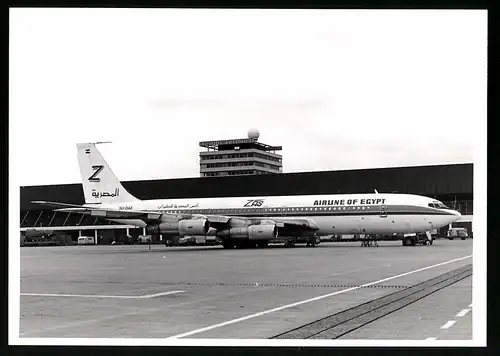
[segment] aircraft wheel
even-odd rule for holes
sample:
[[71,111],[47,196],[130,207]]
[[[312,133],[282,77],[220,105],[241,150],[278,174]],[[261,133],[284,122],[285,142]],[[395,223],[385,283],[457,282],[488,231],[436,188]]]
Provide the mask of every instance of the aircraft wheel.
[[234,245],[232,242],[228,242],[226,241],[222,243],[224,249],[231,249],[235,246]]

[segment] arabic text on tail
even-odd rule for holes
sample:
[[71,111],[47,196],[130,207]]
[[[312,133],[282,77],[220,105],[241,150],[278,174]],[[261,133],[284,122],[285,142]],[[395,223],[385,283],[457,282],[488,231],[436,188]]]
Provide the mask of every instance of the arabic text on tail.
[[107,204],[116,203],[137,201],[138,199],[129,193],[123,186],[104,159],[94,143],[79,143],[77,145],[78,159],[83,187],[85,200],[86,204],[95,203],[102,203]]

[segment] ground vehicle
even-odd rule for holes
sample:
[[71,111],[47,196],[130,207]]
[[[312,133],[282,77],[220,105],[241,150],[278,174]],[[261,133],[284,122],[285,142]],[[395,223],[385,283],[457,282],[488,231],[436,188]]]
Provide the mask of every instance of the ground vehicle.
[[456,237],[460,237],[463,241],[464,240],[469,237],[468,233],[466,228],[456,227],[448,230],[447,237],[448,239],[452,240]]
[[417,233],[403,234],[402,238],[402,242],[403,246],[414,246],[418,244],[427,245],[427,244],[432,245],[433,243],[433,239],[429,231],[424,233]]
[[150,242],[152,238],[151,235],[139,235],[137,239],[137,242],[140,243],[148,243]]
[[82,236],[78,237],[78,245],[90,245],[95,243],[94,238],[95,237],[89,236]]

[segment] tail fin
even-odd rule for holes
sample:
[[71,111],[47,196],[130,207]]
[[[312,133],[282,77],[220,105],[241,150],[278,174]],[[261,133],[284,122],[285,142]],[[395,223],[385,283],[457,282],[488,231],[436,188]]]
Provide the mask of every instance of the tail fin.
[[95,203],[114,203],[138,201],[138,199],[126,191],[118,179],[111,170],[94,143],[77,143],[78,159],[84,192],[85,204]]

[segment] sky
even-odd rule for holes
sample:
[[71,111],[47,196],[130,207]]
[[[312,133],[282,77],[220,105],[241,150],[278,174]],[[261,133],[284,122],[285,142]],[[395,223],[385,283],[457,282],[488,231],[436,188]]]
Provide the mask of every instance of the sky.
[[76,142],[113,141],[99,149],[120,180],[143,180],[199,176],[199,141],[245,138],[249,128],[258,128],[262,143],[283,146],[283,172],[293,172],[475,162],[486,140],[487,70],[487,12],[478,10],[404,11],[358,10],[226,10],[124,9],[10,9],[9,91],[10,163],[19,185],[81,183],[76,154]]

